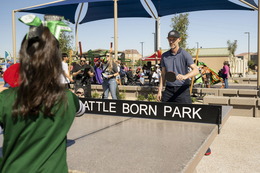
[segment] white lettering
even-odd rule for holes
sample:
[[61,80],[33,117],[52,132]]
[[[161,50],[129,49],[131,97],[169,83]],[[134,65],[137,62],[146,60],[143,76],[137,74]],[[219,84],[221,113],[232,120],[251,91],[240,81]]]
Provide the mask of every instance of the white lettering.
[[[139,108],[137,104],[133,104],[130,106],[130,110],[132,114],[137,114],[139,112]],[[136,108],[136,112],[133,111],[133,107],[135,106]]]
[[175,115],[175,114],[179,115],[180,118],[182,118],[180,111],[178,107],[175,107],[174,111],[172,115],[173,118]]
[[193,119],[195,119],[195,115],[197,115],[199,119],[202,119],[198,112],[202,109],[200,108],[196,110],[195,109],[194,107],[193,109],[193,114],[192,115]]
[[[110,112],[112,112],[116,113],[116,103],[114,102],[110,102]],[[114,110],[113,111],[113,109],[114,109]]]
[[143,111],[145,115],[148,115],[147,110],[148,109],[147,105],[143,104],[140,104],[140,113],[141,115]]
[[89,105],[87,101],[85,101],[85,107],[89,112],[90,110]]
[[103,103],[103,111],[105,112],[109,112],[109,109],[106,110],[106,105],[104,101]]
[[152,111],[155,117],[156,115],[157,117],[157,105],[155,105],[154,110],[152,106],[153,105],[149,105],[149,114],[150,116]]
[[129,105],[130,104],[124,103],[123,102],[122,108],[123,108],[122,112],[125,114],[129,113],[130,112]]
[[103,102],[98,101],[96,102],[98,105],[98,111],[101,111],[101,105]]
[[186,117],[185,116],[185,113],[191,120],[190,112],[191,114],[191,108],[187,107],[183,107],[182,110],[182,118]]
[[89,101],[90,105],[91,112],[92,110],[93,112],[94,106],[92,105],[96,102],[94,101]]
[[164,106],[164,116],[165,118],[166,114],[172,111],[172,107],[168,106]]

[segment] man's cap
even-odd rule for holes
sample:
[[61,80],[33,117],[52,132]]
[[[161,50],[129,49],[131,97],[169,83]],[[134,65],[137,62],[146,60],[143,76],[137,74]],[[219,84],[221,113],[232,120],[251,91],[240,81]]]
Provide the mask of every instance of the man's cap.
[[62,53],[62,57],[68,57],[68,54],[66,53]]
[[175,30],[171,30],[168,34],[168,37],[171,37],[180,38],[180,33],[179,32]]

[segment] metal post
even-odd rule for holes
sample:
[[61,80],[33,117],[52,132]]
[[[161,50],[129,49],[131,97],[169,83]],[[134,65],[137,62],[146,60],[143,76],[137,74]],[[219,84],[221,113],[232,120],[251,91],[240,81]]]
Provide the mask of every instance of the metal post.
[[[258,60],[257,69],[258,67],[257,72],[257,88],[259,91],[260,87],[259,89],[260,83],[260,69],[259,71],[260,63],[260,54],[259,56],[260,52],[260,13],[258,9],[258,39],[257,52]],[[260,0],[258,0],[258,4],[260,4]]]
[[199,48],[199,42],[196,42],[197,47],[197,51]]
[[245,32],[245,34],[248,34],[248,61],[251,60],[250,53],[250,32]]
[[142,57],[143,60],[143,43],[145,42],[139,42],[141,43],[141,47]]
[[156,33],[152,33],[154,36],[154,52],[158,51],[156,49]]
[[118,11],[117,0],[114,0],[114,54],[116,61],[118,58],[118,23],[116,22],[118,22],[117,18],[118,20]]
[[15,15],[16,11],[14,9],[12,12],[12,34],[13,48],[13,53],[14,63],[16,63],[16,20],[15,22],[16,18]]
[[80,11],[79,12],[76,23],[75,24],[75,41],[76,51],[78,54],[78,46],[79,48],[78,44],[79,40],[78,39],[78,28],[80,16],[81,15],[84,4],[85,3],[81,3]]

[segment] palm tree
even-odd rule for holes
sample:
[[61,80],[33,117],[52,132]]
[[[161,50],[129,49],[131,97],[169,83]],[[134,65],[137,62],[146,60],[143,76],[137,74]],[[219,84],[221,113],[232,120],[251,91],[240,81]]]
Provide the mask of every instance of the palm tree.
[[235,57],[235,52],[237,48],[237,40],[234,40],[234,42],[231,42],[229,39],[227,42],[229,53],[231,56]]
[[237,48],[237,40],[234,40],[234,42],[231,42],[229,39],[227,42],[229,54],[229,63],[231,68],[232,74],[235,70],[236,72],[236,61],[235,52]]

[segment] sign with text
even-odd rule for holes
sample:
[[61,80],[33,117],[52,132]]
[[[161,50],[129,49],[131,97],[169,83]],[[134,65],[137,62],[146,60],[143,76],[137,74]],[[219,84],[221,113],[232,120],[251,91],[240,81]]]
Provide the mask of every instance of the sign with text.
[[86,113],[107,115],[120,116],[134,117],[139,118],[146,118],[167,120],[182,121],[193,122],[197,122],[217,124],[221,124],[221,115],[222,107],[220,106],[207,105],[189,104],[178,104],[167,102],[150,102],[140,101],[118,100],[95,99],[83,98],[79,98],[84,104],[86,109]]

